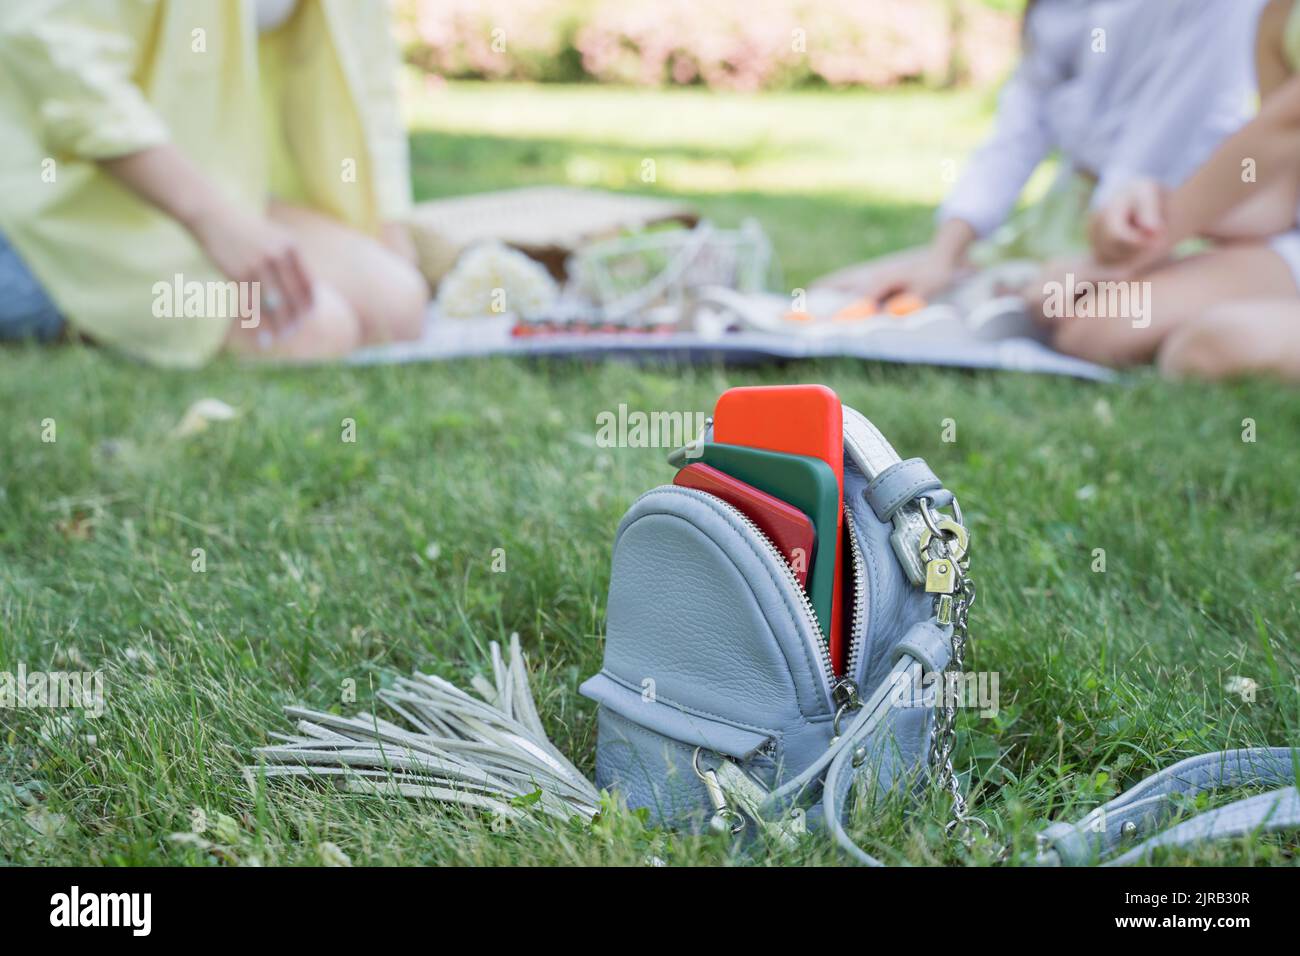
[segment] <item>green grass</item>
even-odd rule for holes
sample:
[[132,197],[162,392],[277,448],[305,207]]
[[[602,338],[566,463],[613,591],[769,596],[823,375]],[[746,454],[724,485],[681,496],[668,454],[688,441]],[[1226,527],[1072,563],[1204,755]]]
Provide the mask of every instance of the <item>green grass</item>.
[[[989,93],[942,94],[904,91],[886,96],[855,93],[744,95],[710,94],[692,90],[621,90],[598,87],[469,85],[419,99],[410,111],[413,122],[424,131],[413,138],[414,183],[421,197],[557,182],[688,199],[715,221],[731,225],[750,215],[763,224],[779,250],[788,282],[796,286],[841,265],[928,239],[935,206],[988,123]],[[653,162],[654,183],[642,181],[647,161]],[[1032,191],[1044,188],[1047,170],[1031,184]]]
[[[482,662],[487,641],[518,630],[530,655],[539,705],[554,741],[590,772],[595,735],[592,707],[575,689],[598,666],[610,544],[619,517],[636,494],[671,477],[660,450],[596,448],[596,414],[617,407],[706,410],[729,385],[821,380],[875,420],[905,456],[923,455],[961,496],[975,533],[974,570],[980,586],[970,667],[1000,673],[1002,710],[994,720],[963,713],[958,766],[971,771],[975,807],[1003,841],[1024,850],[1045,820],[1076,815],[1145,774],[1182,756],[1217,747],[1300,740],[1296,636],[1300,562],[1296,533],[1300,400],[1268,384],[1174,386],[1142,374],[1108,387],[1010,374],[968,374],[837,362],[749,370],[485,361],[383,369],[257,370],[222,362],[196,375],[148,371],[86,348],[0,351],[0,669],[106,669],[108,709],[93,726],[53,727],[32,711],[0,710],[0,859],[22,863],[318,863],[332,842],[357,863],[552,863],[835,862],[824,842],[742,855],[720,840],[647,831],[633,815],[612,814],[596,827],[524,825],[496,831],[482,818],[405,801],[342,795],[307,785],[277,785],[255,795],[238,771],[269,731],[289,729],[280,707],[292,702],[347,712],[339,688],[355,679],[360,709],[392,674],[420,667],[464,682]],[[987,101],[930,95],[798,95],[753,99],[702,94],[457,86],[419,107],[415,176],[421,196],[531,182],[574,181],[653,191],[635,180],[642,157],[658,158],[659,190],[689,197],[724,224],[753,213],[771,230],[794,284],[834,265],[922,238],[942,181],[927,163],[971,146]],[[963,849],[944,840],[941,800],[888,807],[856,829],[867,848],[895,863],[989,862],[993,848]],[[1294,842],[1261,839],[1167,856],[1167,862],[1292,863]],[[209,395],[236,405],[241,416],[185,439],[171,433],[188,404]],[[1258,682],[1253,704],[1223,690],[1233,675]],[[206,819],[207,849],[169,838]],[[340,441],[343,419],[356,419],[357,442]],[[57,442],[41,441],[43,420],[56,421]],[[491,571],[495,548],[505,548],[506,572]],[[1257,442],[1241,441],[1245,418],[1256,422]],[[957,422],[956,442],[941,440],[946,418]],[[206,572],[193,571],[194,548],[205,549]],[[1106,572],[1092,571],[1096,548],[1105,549]]]

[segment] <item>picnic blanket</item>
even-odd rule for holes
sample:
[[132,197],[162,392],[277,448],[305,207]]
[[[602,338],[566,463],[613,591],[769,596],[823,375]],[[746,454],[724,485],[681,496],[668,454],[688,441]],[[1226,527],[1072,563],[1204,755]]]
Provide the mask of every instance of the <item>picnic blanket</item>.
[[366,365],[439,361],[498,355],[588,359],[599,358],[652,361],[752,364],[775,360],[844,357],[883,362],[981,369],[996,369],[1066,376],[1103,382],[1115,377],[1112,370],[1061,354],[1034,338],[1019,334],[983,338],[953,335],[950,322],[940,329],[927,329],[924,323],[900,323],[894,328],[881,328],[868,334],[803,336],[757,331],[586,332],[579,334],[558,333],[521,337],[511,335],[516,321],[509,315],[487,316],[469,320],[441,318],[432,306],[424,335],[420,340],[374,347],[357,352],[348,361],[353,364]]
[[[732,231],[697,221],[689,207],[650,198],[558,187],[540,187],[423,203],[411,221],[425,274],[439,287],[439,303],[432,304],[421,340],[361,350],[348,360],[355,364],[390,364],[502,355],[751,364],[774,360],[839,357],[898,363],[1012,370],[1106,380],[1111,371],[1053,351],[1028,317],[1021,299],[1010,293],[1036,278],[1039,267],[1033,261],[1011,259],[988,266],[914,313],[894,314],[828,288],[786,295],[769,290],[781,287],[771,246],[758,223],[748,220]],[[530,317],[525,322],[513,313],[485,314],[498,294]],[[683,223],[685,229],[650,231],[652,223]],[[537,261],[562,283],[548,280]]]

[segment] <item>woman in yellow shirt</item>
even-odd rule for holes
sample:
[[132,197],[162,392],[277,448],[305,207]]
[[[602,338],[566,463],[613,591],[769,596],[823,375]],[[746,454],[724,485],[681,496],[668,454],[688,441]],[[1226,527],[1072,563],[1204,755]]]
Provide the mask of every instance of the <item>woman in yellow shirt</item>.
[[[383,5],[341,0],[8,0],[0,8],[0,235],[0,292],[14,289],[25,312],[13,326],[48,337],[59,315],[76,332],[141,359],[168,366],[196,366],[224,348],[241,355],[305,361],[339,356],[362,344],[418,335],[429,291],[415,268],[403,222],[410,205],[408,156],[397,96],[398,60]],[[6,305],[0,301],[0,338],[4,335]]]

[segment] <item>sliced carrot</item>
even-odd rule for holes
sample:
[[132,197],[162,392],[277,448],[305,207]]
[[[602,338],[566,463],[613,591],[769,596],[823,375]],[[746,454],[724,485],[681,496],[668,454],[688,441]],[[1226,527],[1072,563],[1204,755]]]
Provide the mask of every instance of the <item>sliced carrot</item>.
[[833,320],[839,322],[859,321],[870,318],[878,313],[879,308],[877,303],[874,299],[864,298],[851,303],[842,308],[833,316]]
[[884,304],[890,315],[899,316],[904,316],[924,308],[927,304],[925,300],[920,297],[910,293],[901,293],[892,297]]

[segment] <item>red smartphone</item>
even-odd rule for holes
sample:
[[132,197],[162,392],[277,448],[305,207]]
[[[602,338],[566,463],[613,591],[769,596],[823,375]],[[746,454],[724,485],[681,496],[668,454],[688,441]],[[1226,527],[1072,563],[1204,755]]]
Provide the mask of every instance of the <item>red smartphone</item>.
[[821,385],[734,387],[723,393],[716,403],[713,419],[713,440],[718,443],[751,447],[821,459],[831,467],[840,489],[836,537],[836,561],[831,623],[828,647],[836,674],[842,674],[845,663],[845,643],[843,633],[843,419],[842,404],[833,390]]
[[801,587],[807,588],[807,580],[816,550],[815,528],[811,519],[799,509],[759,489],[704,463],[692,463],[682,468],[674,478],[674,485],[703,491],[712,494],[736,508],[752,521],[769,537],[790,566]]

